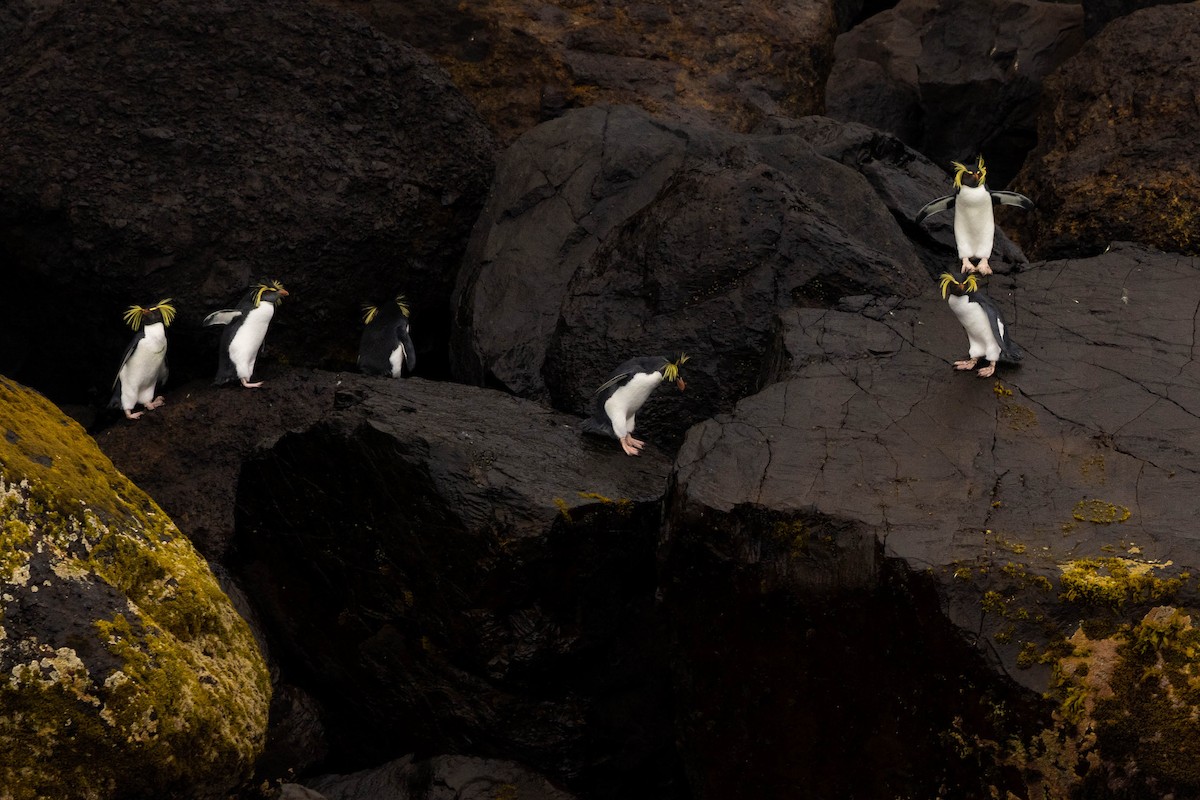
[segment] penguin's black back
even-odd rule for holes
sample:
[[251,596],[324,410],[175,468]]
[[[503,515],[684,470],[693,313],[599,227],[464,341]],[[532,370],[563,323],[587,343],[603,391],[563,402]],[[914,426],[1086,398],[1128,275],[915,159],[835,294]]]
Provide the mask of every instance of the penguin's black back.
[[389,303],[380,308],[373,320],[365,326],[360,341],[358,361],[359,368],[366,374],[391,375],[390,356],[398,344],[404,342],[407,354],[411,358],[411,340],[408,333],[409,325],[408,318],[397,303]]

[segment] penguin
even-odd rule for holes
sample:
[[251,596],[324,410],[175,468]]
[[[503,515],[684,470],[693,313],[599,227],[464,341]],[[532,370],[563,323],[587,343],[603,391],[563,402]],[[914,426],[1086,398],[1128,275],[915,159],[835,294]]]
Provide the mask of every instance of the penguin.
[[277,279],[251,288],[235,309],[225,309],[211,313],[203,321],[203,326],[226,325],[220,343],[218,357],[218,370],[213,385],[220,385],[239,379],[244,388],[260,388],[263,382],[250,382],[258,356],[276,307],[288,293]]
[[593,415],[584,421],[581,427],[584,432],[617,439],[626,455],[638,456],[645,443],[632,437],[636,414],[656,388],[663,382],[674,382],[681,392],[687,387],[680,374],[680,367],[690,358],[682,353],[674,363],[663,356],[633,358],[619,365],[610,378],[595,391]]
[[132,411],[138,403],[142,404],[145,410],[155,410],[165,402],[164,397],[155,395],[157,387],[165,383],[169,374],[166,362],[167,343],[166,330],[177,312],[168,297],[147,309],[137,305],[129,306],[122,319],[136,332],[126,349],[113,386],[113,392],[108,407],[123,410],[126,418],[132,420],[139,419],[145,411]]
[[1008,328],[996,303],[980,289],[976,275],[943,273],[939,279],[942,295],[967,333],[969,344],[968,359],[954,362],[955,370],[973,370],[981,357],[990,362],[987,366],[979,369],[977,373],[982,378],[992,377],[999,361],[1013,363],[1021,361],[1024,355],[1020,347],[1009,337]]
[[384,375],[399,379],[402,375],[402,369],[406,367],[410,375],[415,367],[415,350],[410,336],[409,309],[404,295],[397,295],[393,302],[385,305],[382,309],[368,304],[363,306],[365,328],[361,338],[357,363],[360,370],[365,374]]
[[[1027,196],[1014,192],[989,190],[985,183],[986,171],[983,156],[979,155],[974,169],[958,162],[951,162],[956,169],[954,185],[957,193],[935,199],[921,208],[916,219],[917,225],[933,214],[954,209],[954,234],[963,274],[977,270],[986,276],[992,273],[988,260],[992,251],[995,234],[994,205],[1010,205],[1032,211],[1034,204]],[[979,259],[978,268],[971,260]]]

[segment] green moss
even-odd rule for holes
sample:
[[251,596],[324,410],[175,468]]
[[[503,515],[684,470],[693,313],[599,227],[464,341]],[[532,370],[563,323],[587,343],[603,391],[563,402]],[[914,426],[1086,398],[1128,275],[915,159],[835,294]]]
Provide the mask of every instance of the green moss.
[[263,744],[270,693],[269,676],[246,622],[239,617],[205,563],[160,509],[113,467],[81,429],[41,397],[0,378],[0,565],[10,582],[0,600],[0,673],[10,677],[0,685],[0,797],[10,800],[39,800],[48,797],[165,796],[186,787],[231,781],[247,773]]
[[1060,599],[1072,603],[1097,605],[1115,609],[1134,602],[1157,603],[1172,599],[1180,590],[1182,583],[1178,578],[1160,578],[1151,574],[1156,565],[1122,558],[1107,557],[1105,558],[1076,560],[1061,565]]
[[1094,499],[1087,499],[1077,502],[1072,515],[1075,520],[1100,524],[1122,523],[1130,519],[1131,513],[1128,507],[1116,505],[1105,501]]

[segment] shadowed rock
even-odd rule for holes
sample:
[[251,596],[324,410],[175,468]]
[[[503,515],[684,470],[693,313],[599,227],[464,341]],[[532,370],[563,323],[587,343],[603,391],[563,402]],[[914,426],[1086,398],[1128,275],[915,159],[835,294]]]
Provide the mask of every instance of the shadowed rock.
[[[427,761],[417,761],[410,755],[379,768],[349,775],[326,776],[309,782],[309,786],[319,794],[312,795],[311,800],[429,800],[486,800],[508,796],[525,800],[571,800],[572,796],[555,788],[543,778],[515,764],[496,760],[453,756],[438,757]],[[296,793],[295,800],[307,800],[310,796]]]
[[[292,295],[271,329],[271,356],[302,364],[352,364],[361,330],[359,304],[408,293],[423,369],[444,372],[445,308],[464,240],[490,180],[493,144],[487,129],[440,69],[416,50],[377,34],[352,14],[276,0],[195,4],[141,0],[111,7],[66,0],[10,38],[0,70],[0,119],[6,142],[0,153],[0,250],[7,265],[6,289],[0,297],[0,369],[61,401],[77,402],[106,396],[124,345],[120,314],[128,305],[172,297],[181,314],[171,330],[171,368],[178,380],[213,375],[217,336],[197,328],[205,313],[233,304],[262,277],[282,279]],[[49,298],[57,311],[53,325],[44,321]]]
[[[1013,280],[993,277],[990,285],[1028,357],[1020,368],[1001,367],[994,381],[952,371],[947,363],[965,352],[966,337],[933,289],[927,299],[854,311],[802,309],[785,318],[776,383],[691,431],[678,456],[665,574],[693,576],[671,587],[665,600],[680,631],[680,707],[703,709],[683,724],[685,761],[708,797],[750,797],[767,784],[817,787],[797,797],[926,790],[906,766],[923,758],[955,766],[945,731],[990,742],[988,758],[939,776],[964,796],[1009,791],[1058,796],[1116,779],[1185,796],[1200,788],[1196,775],[1173,761],[1171,742],[1195,741],[1195,699],[1181,688],[1200,667],[1188,650],[1199,637],[1185,611],[1198,601],[1188,570],[1200,562],[1194,524],[1200,487],[1196,462],[1200,388],[1193,332],[1196,300],[1170,288],[1197,269],[1195,262],[1125,245],[1090,261],[1036,263]],[[721,653],[704,657],[705,626],[723,599],[710,597],[716,584],[737,609],[714,618],[743,633],[742,647],[763,670],[806,675],[799,689],[765,706],[704,705],[745,682],[745,664],[723,673]],[[758,745],[763,736],[802,737],[816,718],[827,743],[812,760]],[[866,698],[811,696],[826,681],[842,680],[839,669]],[[880,754],[868,775],[829,767],[838,758],[858,760],[864,748]],[[748,756],[745,770],[712,760],[718,730],[722,747]],[[1153,736],[1130,737],[1129,719],[1152,718]],[[1136,676],[1146,669],[1163,680],[1162,691],[1144,692]],[[928,643],[922,653],[909,652],[906,637],[917,635]],[[1093,762],[1086,776],[1072,771],[1080,757]],[[739,746],[728,732],[754,730]],[[888,621],[876,629],[867,620],[879,614]],[[767,622],[768,611],[791,621]]]
[[1098,254],[1112,241],[1135,241],[1161,249],[1194,255],[1200,253],[1200,149],[1194,133],[1200,123],[1195,87],[1200,81],[1200,67],[1191,55],[1200,45],[1200,8],[1193,4],[1152,7],[1115,20],[1047,80],[1038,125],[1038,147],[1031,153],[1015,182],[1039,204],[1038,212],[1013,220],[1014,228],[1030,255],[1043,258]]

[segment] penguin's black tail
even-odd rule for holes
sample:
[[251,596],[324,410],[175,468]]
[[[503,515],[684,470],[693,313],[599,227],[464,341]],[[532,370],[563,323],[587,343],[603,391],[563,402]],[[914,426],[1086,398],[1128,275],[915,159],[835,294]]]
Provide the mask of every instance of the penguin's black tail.
[[617,439],[616,435],[607,420],[602,422],[593,417],[590,417],[583,420],[580,426],[581,432],[613,439]]

